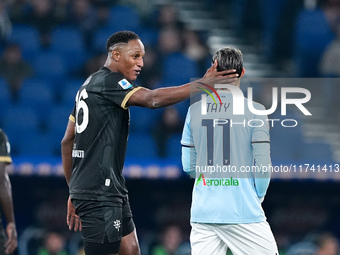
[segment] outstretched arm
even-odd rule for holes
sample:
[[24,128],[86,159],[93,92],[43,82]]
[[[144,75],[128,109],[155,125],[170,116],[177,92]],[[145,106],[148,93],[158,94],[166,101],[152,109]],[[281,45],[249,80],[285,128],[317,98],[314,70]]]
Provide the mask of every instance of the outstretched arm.
[[11,253],[16,249],[17,245],[17,235],[13,206],[12,195],[11,184],[6,168],[7,163],[5,162],[0,162],[0,201],[2,210],[3,210],[7,225],[6,228],[7,240],[5,244],[6,252],[7,253]]
[[68,186],[71,177],[72,169],[72,152],[75,134],[75,123],[70,120],[69,119],[68,123],[64,136],[61,142],[61,146],[62,162],[65,176]]
[[139,106],[146,107],[154,109],[156,108],[168,106],[182,101],[190,97],[190,93],[197,92],[202,83],[207,85],[213,86],[218,83],[232,83],[236,81],[238,76],[239,75],[235,74],[235,69],[218,72],[216,71],[217,61],[206,71],[206,73],[203,78],[196,81],[191,82],[184,85],[171,87],[161,88],[150,90],[146,88],[142,88],[135,92],[129,99],[126,106]]
[[[65,177],[65,178],[66,179],[68,186],[70,181],[72,172],[72,152],[75,134],[75,124],[73,121],[69,120],[65,133],[61,143],[61,148],[62,160]],[[70,197],[68,198],[67,207],[67,218],[66,220],[70,230],[79,231],[77,230],[81,231],[82,227],[81,226],[81,222],[78,215],[76,215],[75,210],[75,208],[71,201]]]

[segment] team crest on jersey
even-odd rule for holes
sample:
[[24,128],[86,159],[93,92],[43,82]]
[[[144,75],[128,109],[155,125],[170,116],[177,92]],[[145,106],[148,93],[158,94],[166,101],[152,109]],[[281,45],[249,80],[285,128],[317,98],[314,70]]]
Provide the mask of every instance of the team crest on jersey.
[[119,231],[120,226],[121,228],[121,224],[120,219],[119,221],[118,219],[114,221],[114,227]]
[[132,85],[125,79],[123,79],[119,81],[118,84],[124,89],[128,89],[132,87]]

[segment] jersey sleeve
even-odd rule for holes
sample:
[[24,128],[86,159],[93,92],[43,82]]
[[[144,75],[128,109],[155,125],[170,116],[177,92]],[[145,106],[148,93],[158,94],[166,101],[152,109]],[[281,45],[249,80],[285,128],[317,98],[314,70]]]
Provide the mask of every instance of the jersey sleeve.
[[137,91],[142,88],[136,85],[122,76],[120,74],[119,76],[115,75],[108,75],[105,80],[105,84],[103,89],[102,91],[103,95],[111,101],[120,106],[124,109],[127,109],[127,103],[130,97]]
[[255,177],[255,187],[258,197],[264,197],[267,191],[270,181],[271,173],[269,169],[271,165],[270,150],[270,144],[268,143],[253,143],[253,149],[254,165],[257,166],[254,177]]
[[12,161],[10,154],[10,145],[7,137],[5,133],[0,129],[0,162],[2,162],[11,163]]
[[[269,126],[268,117],[265,115],[256,115],[252,121],[252,126],[254,127],[252,133],[252,143],[270,143]],[[257,108],[259,108],[259,110],[265,110],[265,108],[263,105],[257,104]]]
[[184,171],[190,175],[190,176],[195,178],[195,170],[197,154],[195,147],[191,147],[191,148],[182,146],[182,158],[181,156],[182,161],[182,166]]
[[188,173],[191,177],[195,177],[195,172],[196,160],[197,154],[194,145],[192,136],[190,130],[190,107],[189,109],[186,118],[183,130],[181,142],[182,146],[182,162],[183,170]]
[[194,146],[190,130],[190,107],[189,109],[186,116],[184,127],[183,129],[181,142],[182,146],[188,147],[192,147]]
[[[256,115],[253,120],[252,126],[254,126],[252,134],[252,143],[253,151],[254,165],[257,166],[255,174],[255,187],[257,195],[261,198],[265,196],[267,190],[270,182],[270,177],[271,177],[269,169],[271,165],[270,148],[270,143],[269,124],[268,119],[266,115]],[[258,103],[256,108],[260,110],[265,110],[265,107]]]

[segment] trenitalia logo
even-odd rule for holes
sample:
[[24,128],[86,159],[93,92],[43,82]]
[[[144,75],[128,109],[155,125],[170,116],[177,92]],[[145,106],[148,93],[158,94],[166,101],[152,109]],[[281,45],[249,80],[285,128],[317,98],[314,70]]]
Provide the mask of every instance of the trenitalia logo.
[[197,179],[196,184],[197,185],[202,182],[203,182],[203,186],[239,186],[239,182],[238,179],[232,178],[233,177],[227,178],[210,179],[205,180],[205,178],[203,174],[200,174],[199,178]]

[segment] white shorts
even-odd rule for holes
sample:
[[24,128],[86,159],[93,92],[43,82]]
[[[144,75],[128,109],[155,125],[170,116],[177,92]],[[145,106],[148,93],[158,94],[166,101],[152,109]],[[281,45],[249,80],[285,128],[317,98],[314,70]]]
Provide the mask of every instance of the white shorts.
[[192,255],[226,255],[228,249],[230,249],[233,255],[279,255],[277,245],[268,222],[264,221],[264,222],[244,224],[215,224],[195,223],[191,223],[192,228],[190,236],[191,250],[192,248]]

